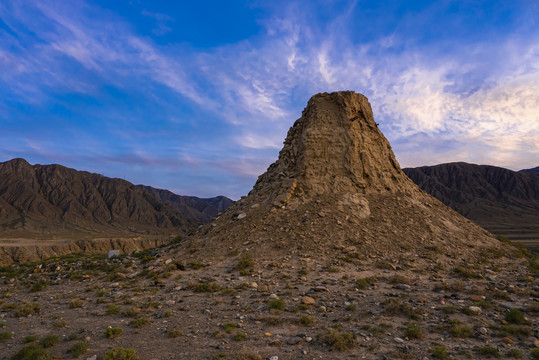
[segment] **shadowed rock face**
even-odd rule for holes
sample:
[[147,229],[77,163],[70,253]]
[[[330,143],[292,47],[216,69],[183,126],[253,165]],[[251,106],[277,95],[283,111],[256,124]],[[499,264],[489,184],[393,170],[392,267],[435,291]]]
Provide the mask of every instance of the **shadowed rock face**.
[[481,229],[419,189],[400,169],[389,144],[375,123],[369,101],[362,95],[349,91],[313,95],[301,116],[290,129],[278,158],[259,179],[249,194],[228,208],[224,214],[184,243],[183,247],[194,253],[200,249],[205,258],[221,257],[231,250],[236,251],[246,247],[250,252],[271,256],[274,252],[318,254],[337,259],[342,249],[364,254],[418,254],[431,251],[438,256],[448,255],[471,259],[480,247],[497,247],[500,243],[488,235]]

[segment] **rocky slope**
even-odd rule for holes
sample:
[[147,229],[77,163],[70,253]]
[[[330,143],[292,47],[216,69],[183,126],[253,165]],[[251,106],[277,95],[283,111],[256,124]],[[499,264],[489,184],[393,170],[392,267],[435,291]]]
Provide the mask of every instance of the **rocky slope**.
[[518,172],[498,167],[463,163],[450,163],[438,165],[403,169],[406,174],[421,188],[455,210],[493,233],[504,236],[533,245],[539,240],[539,173],[522,171]]
[[480,249],[499,246],[497,242],[480,228],[419,189],[400,169],[389,144],[375,123],[370,105],[364,96],[351,92],[317,94],[312,97],[302,115],[290,129],[278,158],[258,180],[249,195],[229,207],[225,213],[183,245],[191,252],[199,251],[205,257],[222,257],[228,249],[247,249],[258,254],[286,253],[291,254],[318,254],[338,258],[342,252],[366,254],[423,254],[431,252],[441,256],[473,257]]

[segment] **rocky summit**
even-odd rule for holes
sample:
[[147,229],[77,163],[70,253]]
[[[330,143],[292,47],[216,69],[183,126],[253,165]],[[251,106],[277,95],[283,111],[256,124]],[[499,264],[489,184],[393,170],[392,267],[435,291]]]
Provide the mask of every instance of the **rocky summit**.
[[499,240],[419,189],[403,174],[388,143],[377,127],[367,98],[352,91],[315,95],[289,132],[277,161],[260,177],[251,192],[193,235],[166,246],[122,256],[76,255],[29,264],[0,267],[0,359],[62,358],[103,359],[237,359],[241,360],[334,359],[436,359],[539,358],[537,258],[524,249]]
[[204,257],[221,257],[226,249],[239,249],[259,254],[285,253],[290,254],[303,254],[322,253],[338,259],[342,252],[369,254],[401,255],[426,254],[471,259],[485,248],[501,245],[483,230],[421,190],[404,174],[395,158],[389,143],[377,126],[367,97],[351,91],[342,92],[317,94],[310,99],[301,116],[290,129],[278,158],[258,180],[249,194],[233,205],[218,219],[204,228],[184,245],[191,252],[200,250]]

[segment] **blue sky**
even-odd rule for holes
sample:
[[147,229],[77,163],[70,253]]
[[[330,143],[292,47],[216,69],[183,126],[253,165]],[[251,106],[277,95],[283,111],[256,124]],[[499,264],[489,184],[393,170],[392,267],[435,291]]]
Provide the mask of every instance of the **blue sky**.
[[367,95],[373,107],[375,118],[391,144],[402,167],[457,161],[497,165],[517,170],[539,165],[539,5],[537,1],[251,1],[96,1],[0,0],[0,162],[21,156],[32,163],[54,163],[170,190],[179,194],[202,196],[225,195],[235,199],[248,193],[258,176],[276,159],[287,132],[313,93],[351,89]]

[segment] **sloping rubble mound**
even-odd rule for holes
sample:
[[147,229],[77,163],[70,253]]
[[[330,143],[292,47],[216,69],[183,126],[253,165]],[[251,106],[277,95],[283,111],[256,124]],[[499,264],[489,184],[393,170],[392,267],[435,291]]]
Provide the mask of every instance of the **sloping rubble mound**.
[[483,247],[502,246],[483,230],[421,190],[403,173],[388,142],[375,123],[370,104],[365,96],[350,91],[318,94],[311,98],[301,116],[290,129],[278,158],[258,180],[249,195],[234,204],[220,217],[184,243],[182,247],[207,258],[227,256],[229,252],[245,251],[270,257],[275,253],[298,254],[323,254],[329,258],[342,257],[342,252],[350,254],[392,255],[432,253],[441,256],[471,258]]

